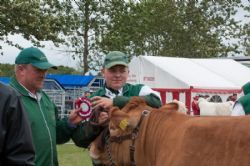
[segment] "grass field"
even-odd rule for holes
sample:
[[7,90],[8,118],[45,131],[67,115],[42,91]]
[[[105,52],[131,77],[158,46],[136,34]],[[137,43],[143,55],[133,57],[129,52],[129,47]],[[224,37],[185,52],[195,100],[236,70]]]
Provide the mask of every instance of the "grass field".
[[80,148],[76,146],[73,144],[65,144],[61,145],[57,145],[58,154],[59,166],[92,166],[90,156],[89,158],[88,152],[86,149]]

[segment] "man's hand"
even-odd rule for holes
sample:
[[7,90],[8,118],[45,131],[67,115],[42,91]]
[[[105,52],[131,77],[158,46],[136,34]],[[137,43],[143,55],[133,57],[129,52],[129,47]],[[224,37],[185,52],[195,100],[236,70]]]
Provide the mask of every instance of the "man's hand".
[[98,123],[101,124],[105,122],[108,118],[108,113],[106,112],[100,112],[98,119]]
[[[104,109],[108,109],[113,106],[113,100],[105,97],[96,96],[92,98],[91,97],[91,102],[93,110],[94,109],[100,107]],[[106,112],[100,112],[100,114],[98,118],[98,123],[101,124],[105,122],[108,118],[108,113]]]
[[112,105],[113,107],[113,100],[105,97],[96,96],[92,98],[91,97],[92,108],[95,109],[97,107],[101,107],[105,109],[107,109],[111,107]]
[[82,118],[79,114],[79,111],[82,109],[80,108],[76,109],[71,110],[69,115],[68,119],[71,124],[75,125],[79,124],[82,120]]

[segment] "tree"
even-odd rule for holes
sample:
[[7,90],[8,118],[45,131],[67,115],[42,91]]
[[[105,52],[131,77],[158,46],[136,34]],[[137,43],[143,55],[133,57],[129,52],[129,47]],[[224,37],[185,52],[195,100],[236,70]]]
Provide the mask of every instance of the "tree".
[[[65,4],[59,0],[14,0],[8,1],[10,0],[1,0],[0,5],[0,40],[1,40],[10,45],[21,49],[20,44],[9,40],[8,35],[20,34],[26,39],[30,41],[37,46],[42,46],[40,41],[49,41],[49,40],[53,41],[56,45],[63,42],[63,36],[68,34],[69,30],[67,25],[71,19],[67,15],[67,11],[63,10]],[[2,47],[0,44],[0,50]]]
[[[64,66],[57,66],[58,68],[57,70],[51,69],[48,70],[48,74],[80,74],[80,71],[78,71],[73,68],[68,67]],[[14,66],[16,65],[12,64],[1,64],[0,62],[0,76],[5,76],[9,77],[14,76]]]
[[242,44],[244,48],[244,52],[245,50],[244,54],[247,56],[250,56],[250,20],[249,22],[250,14],[250,6],[249,1],[246,5],[245,3],[244,10],[247,12],[245,16],[244,16],[248,21],[244,24],[243,28],[242,37],[243,35],[242,40]]
[[103,59],[103,54],[98,45],[100,39],[100,35],[105,24],[105,7],[108,2],[103,1],[99,0],[75,0],[73,1],[68,1],[66,9],[67,7],[70,11],[69,15],[70,14],[72,19],[71,30],[72,34],[67,37],[67,44],[69,48],[68,50],[74,58],[78,58],[80,61],[80,65],[83,69],[83,74],[89,71],[89,69],[99,70],[101,64]]
[[5,76],[10,77],[14,75],[14,65],[8,64],[0,64],[0,76]]
[[98,43],[100,39],[100,34],[102,30],[102,26],[105,21],[105,6],[108,2],[100,0],[63,0],[65,1],[57,0],[36,0],[32,1],[22,0],[5,1],[6,0],[0,2],[0,39],[11,45],[21,49],[20,45],[8,39],[8,34],[21,34],[26,39],[30,41],[37,46],[42,46],[40,41],[46,41],[50,40],[57,46],[60,44],[65,44],[68,49],[61,50],[68,53],[75,58],[79,58],[80,64],[83,68],[83,74],[87,72],[89,68],[98,70],[101,63],[103,54],[96,43]]
[[123,50],[132,55],[174,56],[183,57],[206,57],[225,56],[230,52],[234,52],[238,53],[238,44],[227,44],[224,42],[230,39],[239,37],[240,31],[237,31],[240,27],[233,17],[240,6],[240,1],[236,0],[229,1],[217,0],[204,0],[200,1],[192,0],[164,1],[141,0],[137,3],[132,1],[127,2],[120,6],[122,8],[112,8],[110,16],[111,18],[108,27],[108,31],[103,35],[102,48],[105,50]]
[[53,69],[49,69],[48,72],[48,74],[77,74],[77,75],[81,74],[81,72],[76,70],[73,68],[65,66],[59,65],[61,66],[57,66],[57,70]]
[[[97,0],[75,0],[73,1],[69,1],[68,6],[70,9],[71,18],[74,18],[73,25],[71,25],[72,34],[69,36],[67,38],[69,48],[68,52],[72,53],[71,55],[75,58],[79,58],[80,64],[83,68],[83,73],[85,73],[89,70],[93,69],[99,71],[103,60],[103,55],[113,49],[106,49],[103,45],[103,36],[108,32],[111,27],[109,24],[116,14],[124,11],[129,3],[124,0],[113,0],[109,1]],[[117,45],[114,41],[112,44]],[[111,11],[115,8],[115,12]]]

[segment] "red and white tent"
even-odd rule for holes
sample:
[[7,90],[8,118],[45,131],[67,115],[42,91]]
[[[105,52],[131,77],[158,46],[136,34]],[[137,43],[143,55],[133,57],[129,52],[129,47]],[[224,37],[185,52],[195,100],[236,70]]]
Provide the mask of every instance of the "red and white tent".
[[189,110],[192,98],[197,95],[208,95],[216,100],[226,101],[227,98],[234,93],[241,95],[241,87],[250,80],[250,69],[247,67],[231,59],[200,59],[182,58],[166,57],[144,56],[140,56],[132,59],[129,65],[130,71],[128,82],[133,84],[134,83],[141,83],[149,86],[153,88],[159,92],[162,98],[163,103],[175,99],[185,102]]

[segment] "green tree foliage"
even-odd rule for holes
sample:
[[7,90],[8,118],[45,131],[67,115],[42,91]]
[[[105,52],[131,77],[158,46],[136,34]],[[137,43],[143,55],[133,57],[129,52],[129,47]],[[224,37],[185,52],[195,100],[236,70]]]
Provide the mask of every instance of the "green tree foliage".
[[[84,0],[31,0],[2,0],[0,3],[0,40],[10,45],[21,49],[21,44],[9,39],[9,35],[13,35],[18,34],[22,36],[26,39],[32,42],[35,46],[42,47],[41,41],[52,41],[57,47],[60,44],[65,44],[69,49],[64,51],[73,54],[68,54],[75,58],[79,58],[81,67],[83,67],[85,74],[88,70],[89,66],[94,69],[98,69],[102,60],[101,54],[95,44],[100,32],[100,28],[103,21],[103,16],[101,12],[104,8],[103,6],[104,2],[100,1]],[[0,50],[2,47],[0,44]]]
[[[51,69],[48,70],[48,74],[80,74],[81,72],[69,67],[63,66],[58,66],[58,69],[57,70]],[[0,64],[0,76],[5,76],[10,77],[14,75],[14,64]]]
[[81,72],[76,70],[73,68],[65,66],[57,66],[57,70],[53,69],[49,69],[48,72],[50,74],[81,74]]
[[8,64],[0,64],[0,76],[8,76],[9,77],[14,75],[14,65]]
[[[64,10],[64,3],[59,0],[0,0],[0,40],[1,40],[10,45],[19,48],[21,48],[20,44],[9,40],[8,35],[20,34],[26,39],[30,41],[37,46],[41,46],[41,41],[47,41],[51,40],[56,44],[63,43],[63,35],[67,35],[69,31],[67,24],[71,19],[67,15],[67,11]],[[0,50],[2,47],[0,44]]]
[[110,21],[108,25],[108,31],[103,35],[102,48],[105,50],[122,50],[134,55],[151,55],[155,56],[159,55],[166,56],[191,57],[204,57],[225,56],[230,52],[238,52],[238,46],[233,44],[226,44],[225,41],[238,37],[239,33],[238,29],[240,28],[238,24],[233,18],[236,12],[237,7],[240,7],[240,0],[234,0],[229,1],[219,0],[204,0],[200,1],[194,0],[182,0],[170,1],[171,0],[162,1],[142,0],[138,2],[131,1],[117,2],[117,6],[113,6],[109,9],[110,13]]
[[243,27],[242,38],[242,44],[244,48],[245,52],[246,57],[247,56],[250,56],[250,3],[249,1],[245,4],[244,8],[247,13],[245,15],[245,20],[247,20]]

